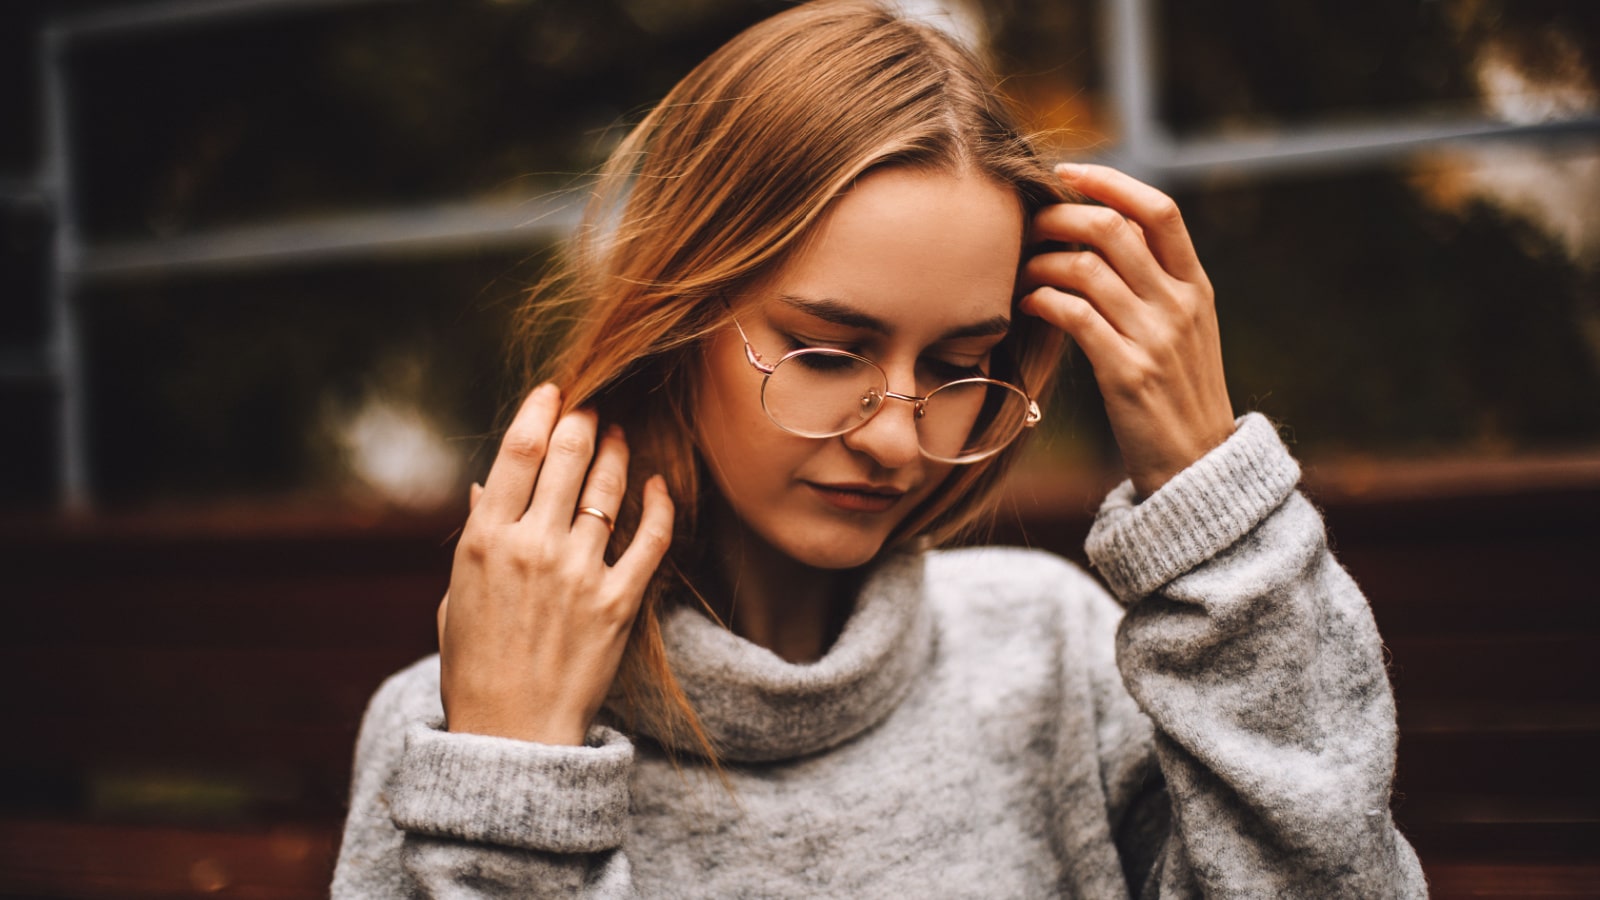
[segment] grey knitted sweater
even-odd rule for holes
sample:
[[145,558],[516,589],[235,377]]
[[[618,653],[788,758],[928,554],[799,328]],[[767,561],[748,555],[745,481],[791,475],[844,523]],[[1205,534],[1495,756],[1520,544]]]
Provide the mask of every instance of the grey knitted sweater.
[[1140,503],[1126,483],[1107,497],[1088,540],[1089,555],[1127,611],[1077,568],[1045,553],[993,548],[892,556],[878,564],[836,644],[816,663],[792,665],[683,608],[663,622],[674,669],[722,751],[731,792],[689,757],[674,766],[655,740],[596,725],[585,747],[558,747],[442,731],[436,656],[394,675],[373,697],[358,742],[351,806],[333,888],[334,897],[1053,897],[1425,897],[1418,861],[1391,821],[1388,805],[1395,749],[1394,707],[1372,618],[1359,589],[1329,554],[1318,512],[1294,489],[1300,472],[1265,418],[1245,416],[1232,438]]

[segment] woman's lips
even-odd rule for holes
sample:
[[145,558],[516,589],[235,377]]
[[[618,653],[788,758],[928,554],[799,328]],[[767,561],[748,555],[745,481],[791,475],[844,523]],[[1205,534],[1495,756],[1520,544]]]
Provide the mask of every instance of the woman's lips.
[[899,490],[863,484],[824,484],[805,482],[823,500],[836,508],[853,512],[881,513],[891,509],[905,493]]

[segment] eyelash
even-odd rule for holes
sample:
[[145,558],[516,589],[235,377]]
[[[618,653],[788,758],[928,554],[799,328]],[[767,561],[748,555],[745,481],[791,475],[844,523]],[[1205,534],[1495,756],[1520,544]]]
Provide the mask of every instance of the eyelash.
[[[962,379],[987,376],[981,365],[965,365],[935,358],[925,358],[923,363],[932,369],[940,382],[945,383]],[[837,349],[863,356],[860,347],[821,347],[817,345],[804,343],[793,336],[785,334],[784,337],[789,346],[787,352],[805,349]]]

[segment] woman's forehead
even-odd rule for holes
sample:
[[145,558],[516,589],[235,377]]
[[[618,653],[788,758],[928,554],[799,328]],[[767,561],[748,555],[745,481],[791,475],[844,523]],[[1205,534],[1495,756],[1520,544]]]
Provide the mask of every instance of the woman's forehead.
[[766,287],[765,296],[798,312],[866,316],[885,322],[935,321],[949,328],[1009,315],[1023,236],[1021,206],[1013,191],[981,176],[899,169],[872,173],[839,199]]

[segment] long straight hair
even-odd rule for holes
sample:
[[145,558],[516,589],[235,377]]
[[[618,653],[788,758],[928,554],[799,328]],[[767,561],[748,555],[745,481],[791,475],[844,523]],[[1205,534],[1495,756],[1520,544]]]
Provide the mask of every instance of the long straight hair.
[[[512,335],[525,390],[546,379],[561,385],[569,408],[588,404],[624,427],[631,448],[630,485],[663,473],[677,510],[673,545],[642,600],[609,704],[633,727],[644,726],[667,747],[693,750],[716,762],[716,753],[669,667],[659,626],[664,605],[699,597],[695,579],[705,551],[698,532],[708,479],[694,440],[691,403],[702,345],[729,318],[725,302],[778,269],[837,197],[870,171],[899,166],[937,172],[976,173],[1016,192],[1025,214],[1066,198],[1059,182],[1041,161],[979,59],[946,33],[873,2],[825,0],[792,8],[748,28],[696,67],[629,134],[602,168],[583,222],[552,271],[530,294]],[[885,549],[948,543],[992,513],[1000,479],[1018,457],[1020,441],[993,458],[958,469],[891,534]],[[1048,393],[1061,351],[1063,336],[1032,316],[1015,315],[1012,330],[994,355],[994,377],[1011,380],[1041,399]],[[617,517],[611,549],[626,547],[638,525],[642,500],[634,489]]]

